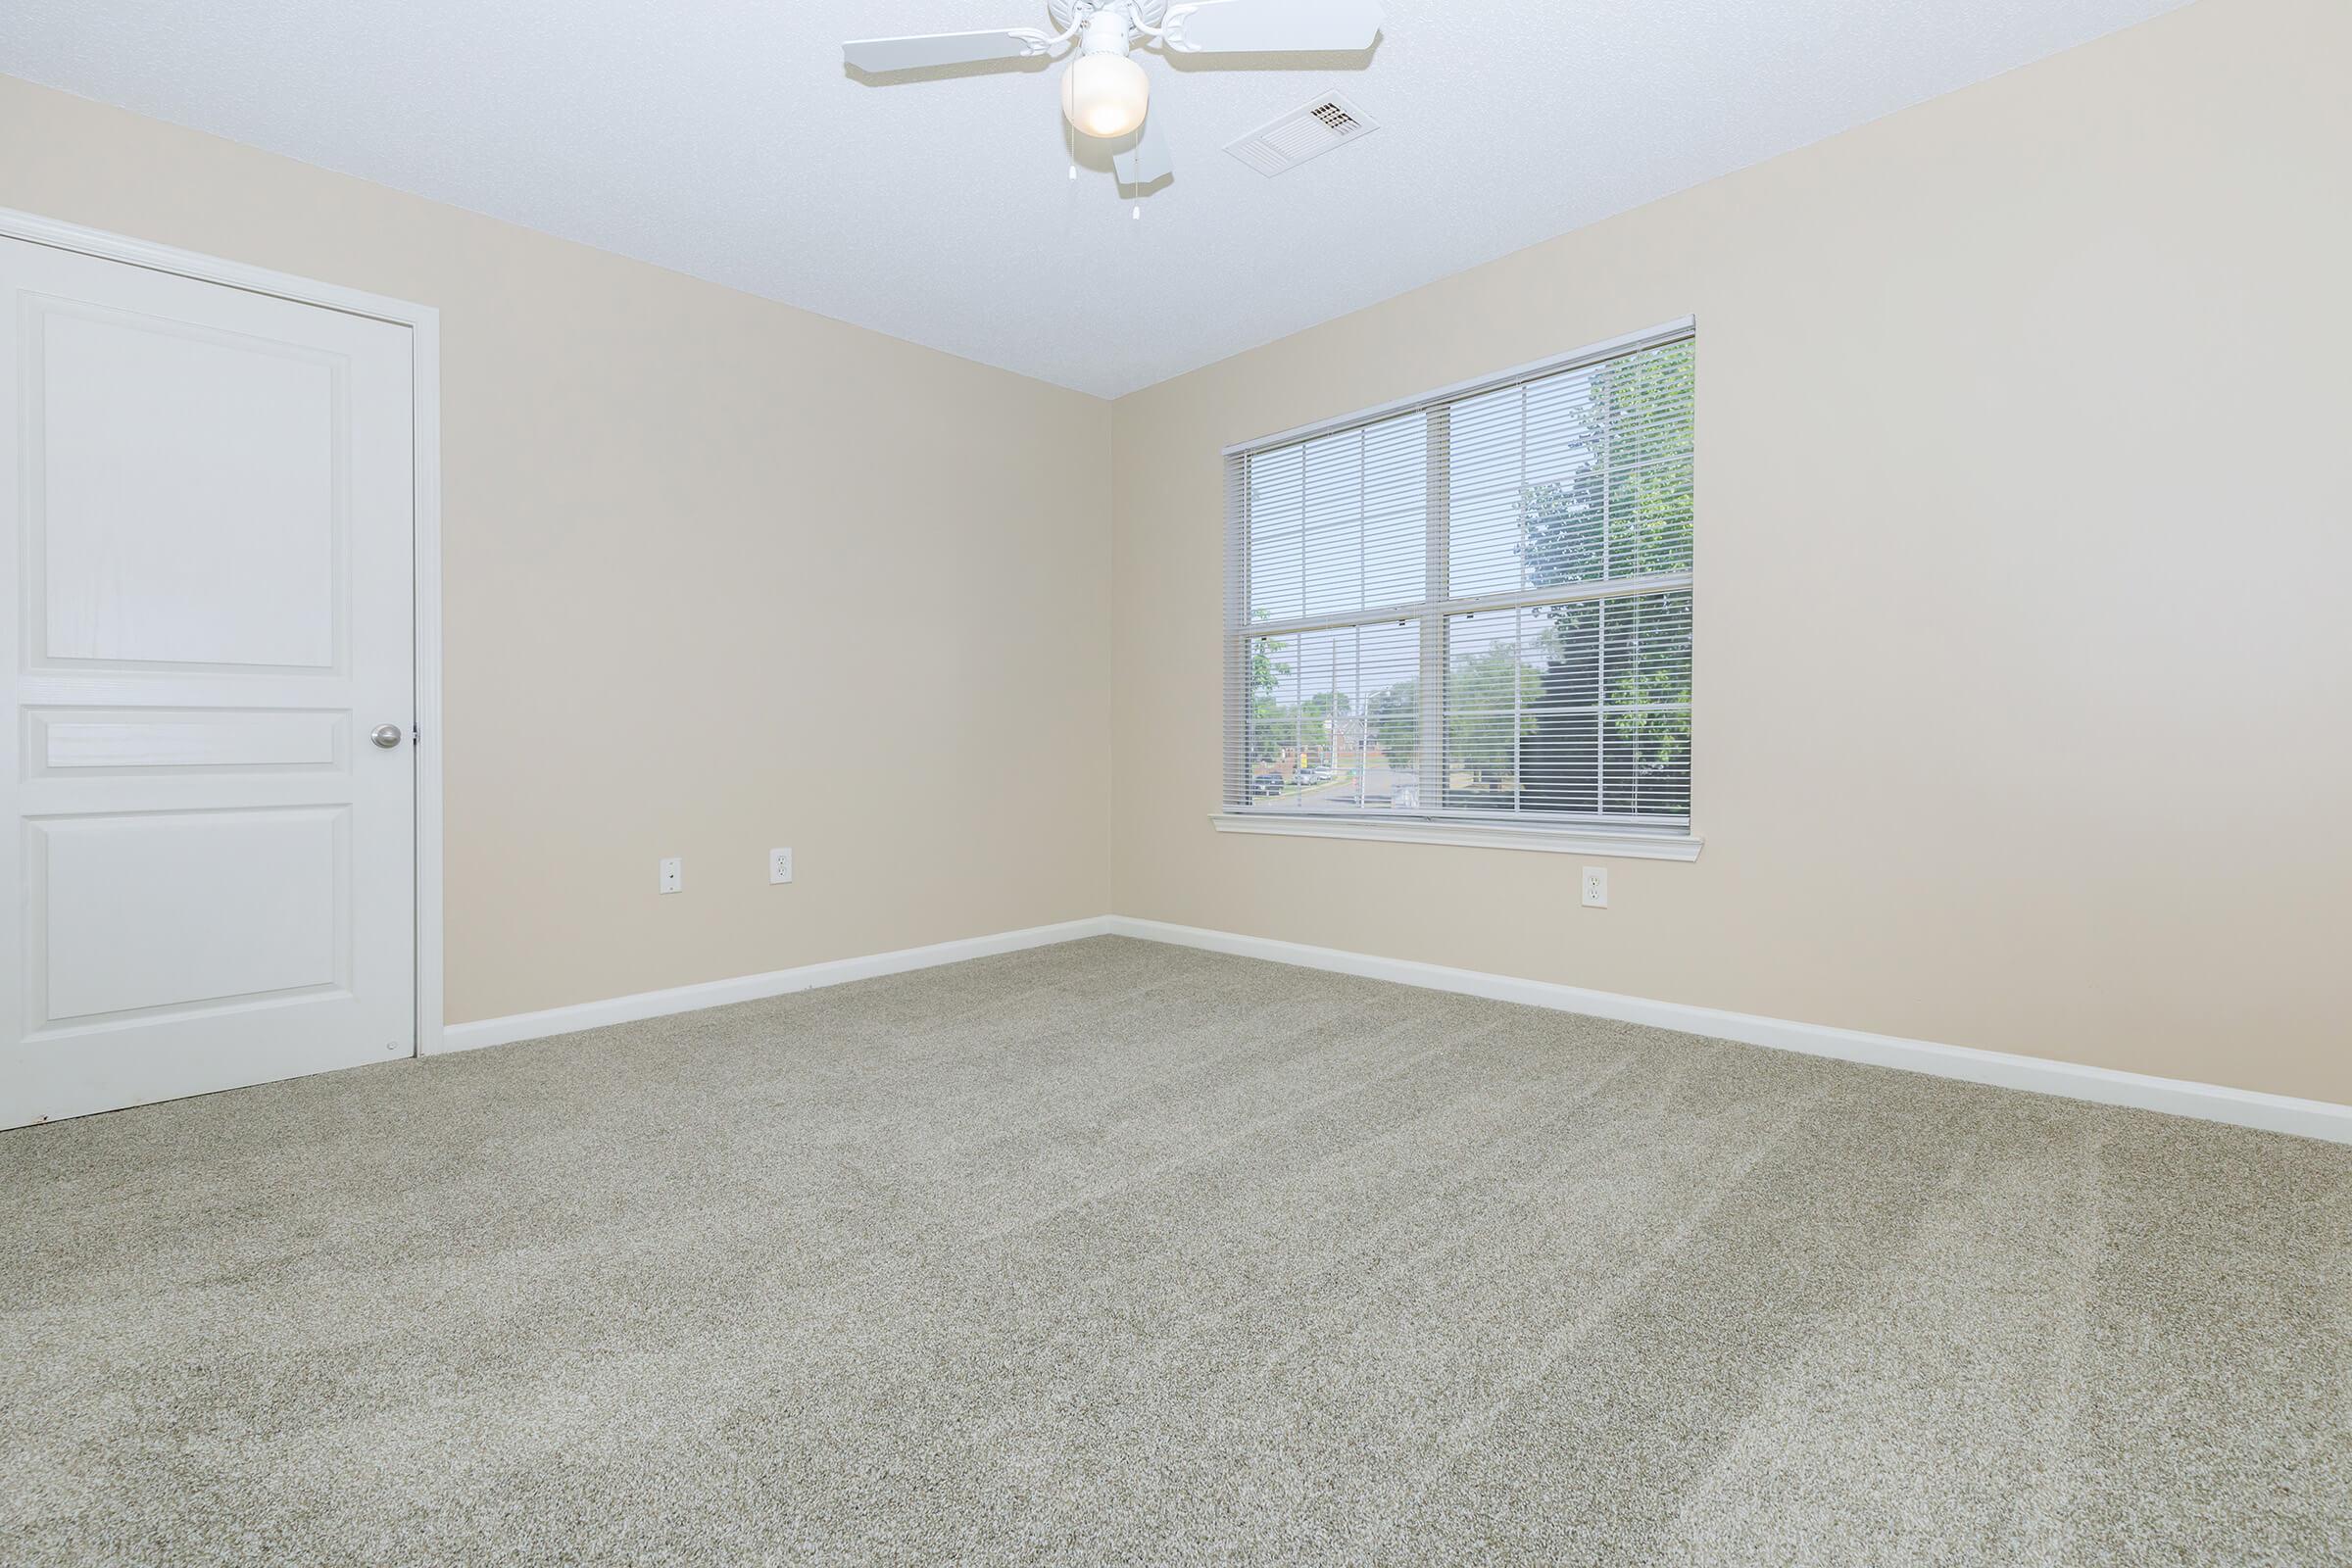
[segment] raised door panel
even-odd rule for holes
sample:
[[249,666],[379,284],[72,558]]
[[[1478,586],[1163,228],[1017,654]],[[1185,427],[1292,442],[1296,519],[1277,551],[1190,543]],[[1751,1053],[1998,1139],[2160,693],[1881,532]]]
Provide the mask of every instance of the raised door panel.
[[312,710],[27,710],[33,737],[27,749],[31,777],[88,777],[102,770],[137,770],[148,775],[205,769],[312,771],[338,767],[345,761],[348,726],[342,714]]
[[36,1031],[137,1010],[187,1009],[344,987],[347,974],[348,808],[313,808],[298,809],[79,816],[37,823],[29,891],[44,986]]
[[42,623],[36,648],[42,662],[329,669],[339,666],[344,513],[342,494],[343,360],[315,350],[63,301],[34,301],[24,323],[35,370],[26,428],[37,464],[27,524]]

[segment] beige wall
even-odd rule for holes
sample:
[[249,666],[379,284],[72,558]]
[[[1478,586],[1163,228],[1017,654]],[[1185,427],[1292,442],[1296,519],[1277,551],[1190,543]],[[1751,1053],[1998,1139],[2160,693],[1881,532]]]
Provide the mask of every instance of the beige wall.
[[[2352,1093],[2352,9],[2335,0],[2210,1],[1122,400],[1116,405],[1118,741],[1113,900],[1119,912],[1741,1010],[2343,1102]],[[1612,861],[1613,908],[1578,908],[1578,856],[1217,835],[1222,446],[1693,314],[1699,318],[1699,515],[1696,823],[1709,842],[1696,864]]]
[[[1105,672],[1071,652],[1106,644],[1105,404],[596,251],[0,77],[0,205],[439,307],[444,358],[448,1018],[460,1021],[1102,913],[1107,905]],[[799,854],[795,885],[766,885],[765,850],[788,843]],[[685,857],[686,892],[655,893],[657,859]]]

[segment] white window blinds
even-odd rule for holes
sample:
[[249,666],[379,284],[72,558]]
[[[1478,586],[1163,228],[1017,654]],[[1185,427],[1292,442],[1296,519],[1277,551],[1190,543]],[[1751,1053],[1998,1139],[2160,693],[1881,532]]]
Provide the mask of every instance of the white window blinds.
[[1225,805],[1231,811],[1480,819],[1489,822],[1688,830],[1690,799],[1694,342],[1687,324],[1498,381],[1230,453]]

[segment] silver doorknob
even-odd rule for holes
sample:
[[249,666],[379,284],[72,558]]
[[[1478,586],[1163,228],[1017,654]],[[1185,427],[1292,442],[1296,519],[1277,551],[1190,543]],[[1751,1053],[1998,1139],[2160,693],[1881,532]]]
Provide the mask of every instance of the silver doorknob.
[[402,741],[403,733],[399,726],[387,723],[376,726],[370,733],[371,742],[379,748],[389,749],[397,747]]

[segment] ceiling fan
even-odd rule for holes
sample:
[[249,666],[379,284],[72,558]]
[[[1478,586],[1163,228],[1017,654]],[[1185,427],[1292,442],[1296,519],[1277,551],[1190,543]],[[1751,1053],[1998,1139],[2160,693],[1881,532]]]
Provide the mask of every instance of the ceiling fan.
[[1150,81],[1132,54],[1141,46],[1187,54],[1362,51],[1372,46],[1383,19],[1380,0],[1048,0],[1048,11],[1058,32],[1014,28],[849,41],[843,46],[846,63],[859,72],[879,74],[992,61],[1052,57],[1075,39],[1078,50],[1062,76],[1061,108],[1072,128],[1106,141],[1138,134],[1133,145],[1112,155],[1120,182],[1145,186],[1173,172],[1167,147],[1149,114]]

